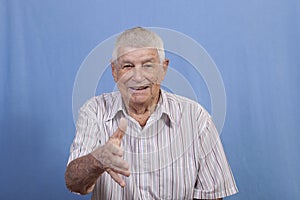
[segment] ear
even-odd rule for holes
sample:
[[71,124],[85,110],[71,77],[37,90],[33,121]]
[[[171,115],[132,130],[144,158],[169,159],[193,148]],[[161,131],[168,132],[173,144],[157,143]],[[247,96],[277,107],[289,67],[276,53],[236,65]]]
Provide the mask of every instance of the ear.
[[169,59],[165,59],[163,62],[163,66],[164,72],[165,74],[168,68],[169,63]]
[[113,61],[111,61],[111,65],[112,75],[114,79],[115,83],[116,82],[118,81],[117,74],[117,70],[115,64],[115,62]]
[[159,79],[160,82],[164,80],[168,67],[169,63],[169,59],[165,59],[162,64],[163,64],[162,67],[163,67],[163,71],[161,75],[159,77],[160,81]]

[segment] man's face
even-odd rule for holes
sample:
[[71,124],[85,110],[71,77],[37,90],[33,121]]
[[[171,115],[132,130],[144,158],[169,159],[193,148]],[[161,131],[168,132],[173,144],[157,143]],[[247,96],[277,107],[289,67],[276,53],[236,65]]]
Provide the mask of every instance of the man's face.
[[118,52],[119,56],[116,63],[112,62],[112,72],[115,82],[117,82],[118,87],[122,95],[123,99],[127,105],[135,105],[139,106],[152,104],[154,99],[158,98],[160,89],[160,85],[163,80],[165,76],[168,65],[168,60],[165,60],[162,64],[160,61],[157,50],[153,48],[135,48],[128,47],[124,48],[120,48]]

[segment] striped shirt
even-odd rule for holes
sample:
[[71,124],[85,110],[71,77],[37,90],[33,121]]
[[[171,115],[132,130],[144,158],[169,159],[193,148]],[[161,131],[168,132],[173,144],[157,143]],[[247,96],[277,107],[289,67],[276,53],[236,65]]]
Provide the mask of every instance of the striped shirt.
[[117,128],[121,117],[125,117],[129,123],[121,144],[124,151],[124,159],[129,163],[131,175],[124,178],[126,185],[123,189],[111,179],[109,174],[105,173],[100,176],[93,191],[92,200],[113,199],[210,199],[225,197],[237,193],[237,188],[229,165],[226,158],[218,133],[208,112],[197,103],[189,99],[176,95],[161,90],[161,95],[155,111],[151,115],[144,127],[140,126],[137,121],[128,115],[122,101],[121,95],[118,91],[91,98],[80,110],[76,128],[76,135],[70,150],[69,162],[90,152],[100,145],[104,145]]

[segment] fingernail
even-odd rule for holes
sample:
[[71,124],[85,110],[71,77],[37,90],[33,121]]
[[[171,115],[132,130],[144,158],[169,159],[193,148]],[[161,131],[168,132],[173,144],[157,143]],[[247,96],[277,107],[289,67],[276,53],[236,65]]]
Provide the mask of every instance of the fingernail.
[[124,132],[126,132],[127,126],[127,120],[125,118],[121,118],[119,124],[119,128]]

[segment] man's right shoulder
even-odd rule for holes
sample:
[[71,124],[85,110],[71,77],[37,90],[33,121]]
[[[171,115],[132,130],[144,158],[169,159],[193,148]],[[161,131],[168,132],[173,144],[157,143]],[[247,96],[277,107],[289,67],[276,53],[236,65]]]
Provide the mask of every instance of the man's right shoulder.
[[80,109],[81,113],[82,111],[86,112],[86,111],[95,113],[100,109],[106,110],[108,107],[112,107],[116,101],[120,101],[121,99],[121,95],[119,91],[113,91],[115,92],[105,93],[101,94],[97,96],[95,96],[89,99],[84,103]]

